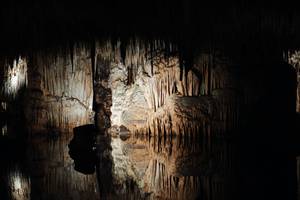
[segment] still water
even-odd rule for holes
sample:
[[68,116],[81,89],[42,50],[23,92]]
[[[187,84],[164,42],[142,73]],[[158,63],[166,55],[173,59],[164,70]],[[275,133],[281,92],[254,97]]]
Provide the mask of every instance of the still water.
[[15,137],[10,137],[9,130],[5,127],[0,138],[1,157],[0,174],[0,190],[1,200],[40,200],[65,200],[130,199],[170,199],[174,200],[197,199],[210,200],[255,199],[270,199],[269,197],[284,195],[296,188],[296,184],[293,180],[297,179],[296,158],[289,158],[285,154],[277,153],[260,146],[249,138],[245,142],[231,138],[210,138],[198,136],[173,136],[123,135],[104,136],[91,131],[88,126],[77,129],[70,133],[58,134],[53,132],[41,135],[31,136],[30,140],[20,140]]
[[97,136],[86,134],[67,133],[62,135],[37,136],[26,142],[21,142],[5,137],[1,137],[1,152],[2,160],[0,169],[1,181],[1,199],[45,199],[49,200],[64,199],[84,200],[103,199],[225,199],[231,199],[236,187],[235,169],[236,165],[234,161],[235,155],[234,146],[227,141],[221,140],[210,140],[199,137],[161,137],[139,136],[132,135],[124,138],[117,135],[113,137]]

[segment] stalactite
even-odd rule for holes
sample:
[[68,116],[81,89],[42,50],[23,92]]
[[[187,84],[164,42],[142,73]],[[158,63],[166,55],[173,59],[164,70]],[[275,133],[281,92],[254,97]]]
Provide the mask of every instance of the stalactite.
[[[147,123],[150,131],[155,134],[167,127],[167,133],[171,133],[187,135],[192,135],[196,132],[203,132],[204,137],[209,137],[235,129],[237,124],[239,108],[240,103],[236,97],[235,92],[235,82],[232,82],[230,73],[228,69],[230,62],[225,65],[219,61],[212,65],[212,58],[208,53],[200,57],[191,70],[187,71],[183,67],[183,78],[180,82],[180,75],[179,60],[177,57],[168,59],[168,65],[155,65],[154,70],[156,73],[152,76],[144,78],[144,94],[149,106],[153,108],[153,112],[148,115]],[[183,99],[190,96],[196,98],[195,101],[202,101],[199,99],[205,99],[212,102],[213,106],[210,106],[209,109],[203,112],[204,116],[201,117],[200,110],[189,112],[190,118],[188,119],[181,116],[176,117],[176,113],[183,113],[183,111],[174,109],[174,104],[169,105],[171,99],[175,96]],[[193,119],[198,119],[200,116],[203,125],[194,124]],[[218,115],[212,114],[219,111]],[[141,125],[139,128],[144,129]],[[156,119],[164,119],[159,121]],[[173,116],[169,119],[167,118]],[[175,105],[177,100],[176,98]]]
[[92,72],[92,76],[94,79],[96,68],[96,63],[95,65],[96,61],[96,43],[94,39],[91,43],[90,55],[91,59]]
[[65,131],[73,128],[73,127],[91,122],[92,116],[93,89],[92,82],[92,68],[90,63],[87,59],[88,50],[82,47],[84,45],[76,44],[73,51],[73,59],[70,50],[66,56],[63,49],[56,54],[51,54],[48,52],[38,52],[32,56],[32,65],[36,69],[30,69],[29,77],[28,96],[31,99],[25,109],[25,113],[29,128],[32,132],[39,131],[45,131],[48,129],[60,129]]
[[126,65],[126,52],[127,54],[126,49],[126,43],[124,40],[122,43],[121,41],[120,49],[120,53],[123,64]]
[[300,52],[299,50],[297,51],[289,51],[286,56],[287,58],[288,63],[292,65],[296,70],[297,74],[297,80],[298,84],[297,84],[296,105],[296,111],[299,112],[300,112]]
[[151,62],[150,60],[151,64],[151,76],[155,75],[154,74],[154,70],[153,55],[153,46],[151,42],[150,47],[150,56]]
[[3,80],[4,84],[2,88],[2,92],[5,97],[10,98],[15,98],[18,94],[22,88],[26,87],[28,82],[27,69],[27,59],[25,58],[20,57],[17,59],[13,60],[12,64],[8,64],[8,63],[4,66],[3,67],[3,76],[4,74]]
[[[181,125],[176,122],[183,116],[173,117],[174,113],[164,111],[168,106],[169,101],[175,96],[186,100],[190,97],[202,100],[201,96],[205,96],[207,102],[213,102],[221,106],[215,108],[218,109],[225,105],[217,99],[230,81],[227,75],[226,68],[216,60],[209,53],[200,55],[194,62],[183,53],[178,51],[174,44],[169,44],[161,40],[155,40],[148,42],[138,39],[124,41],[101,41],[93,42],[91,46],[87,45],[74,44],[73,51],[71,47],[64,55],[60,50],[57,54],[45,54],[41,53],[35,55],[35,65],[37,69],[30,75],[35,78],[36,83],[30,83],[32,91],[36,89],[41,91],[41,95],[46,97],[49,105],[42,104],[39,112],[43,115],[41,110],[45,110],[51,122],[46,122],[54,126],[57,124],[61,126],[69,120],[77,120],[81,123],[79,113],[85,111],[84,117],[89,116],[87,108],[91,108],[92,103],[93,90],[87,90],[83,88],[95,88],[94,82],[98,83],[99,87],[103,93],[108,99],[116,93],[110,94],[107,89],[117,83],[111,82],[108,78],[113,68],[117,69],[116,79],[112,81],[127,81],[127,85],[122,83],[120,87],[124,96],[124,104],[118,102],[128,110],[128,105],[124,105],[132,100],[137,91],[141,91],[135,99],[142,99],[145,112],[150,114],[142,117],[145,122],[134,122],[137,128],[141,128],[147,124],[151,125],[150,132],[155,134],[167,127],[167,132],[188,134],[197,129],[202,129],[197,125],[193,125],[189,122],[189,118],[184,116],[185,124]],[[200,108],[203,113],[197,114],[198,111],[189,112],[193,119],[198,117],[210,123],[215,123],[211,114],[213,109],[208,111]],[[77,116],[73,118],[67,115],[60,115],[55,113],[65,112],[67,109],[61,110],[67,101],[69,103],[67,107],[75,104],[79,106]],[[233,113],[236,108],[232,107],[227,110],[223,109],[219,115],[225,127],[228,121],[237,116]],[[110,116],[109,103],[103,103],[105,108],[105,115]],[[156,115],[161,117],[160,121],[154,120]],[[122,116],[133,116],[128,112]],[[166,116],[162,117],[159,112],[163,112]],[[113,110],[118,110],[113,103]],[[218,124],[215,129],[219,129],[219,121]],[[172,114],[172,119],[167,118]],[[54,112],[47,110],[52,108]],[[230,124],[229,128],[235,127]],[[166,57],[166,52],[170,56]]]
[[70,58],[71,56],[70,60],[71,58],[72,72],[74,72],[74,44],[72,41],[70,44]]

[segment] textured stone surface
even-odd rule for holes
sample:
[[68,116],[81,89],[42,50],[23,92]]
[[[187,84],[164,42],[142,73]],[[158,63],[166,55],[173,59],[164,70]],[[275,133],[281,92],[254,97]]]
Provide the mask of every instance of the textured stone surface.
[[96,113],[95,114],[95,122],[96,126],[102,133],[106,133],[107,129],[111,126],[111,119],[110,121],[111,114],[112,98],[112,94],[111,87],[109,83],[110,71],[111,71],[110,62],[109,58],[106,57],[105,50],[103,53],[103,49],[105,49],[105,45],[103,46],[98,46],[95,50],[95,58],[91,58],[96,60],[95,61],[95,73],[93,78],[94,84],[94,109]]
[[235,77],[236,73],[235,68],[229,59],[221,55],[201,54],[196,57],[193,66],[190,71],[180,70],[180,60],[176,56],[168,58],[164,58],[161,54],[157,53],[153,59],[153,64],[149,60],[139,65],[134,70],[135,77],[132,83],[128,85],[129,72],[124,64],[120,63],[113,64],[110,79],[112,87],[112,125],[119,125],[123,124],[132,131],[147,132],[153,134],[187,134],[190,132],[202,132],[206,135],[215,134],[219,132],[230,131],[237,127],[239,116],[240,97],[238,95],[239,87],[238,81]]
[[14,59],[12,63],[1,63],[1,71],[2,76],[0,80],[2,83],[1,96],[3,97],[10,98],[14,99],[21,91],[23,89],[27,86],[28,77],[27,76],[27,69],[28,71],[27,64],[27,59],[20,56],[19,58]]
[[[189,71],[178,54],[169,54],[176,51],[176,47],[159,40],[148,43],[138,39],[130,40],[128,44],[122,44],[118,41],[113,44],[109,41],[103,42],[94,42],[90,47],[78,44],[67,50],[57,50],[57,52],[37,52],[27,58],[28,72],[28,86],[26,91],[25,108],[25,117],[31,131],[41,131],[49,129],[56,131],[70,130],[74,127],[95,121],[98,129],[105,130],[112,125],[124,125],[132,131],[139,130],[157,132],[158,128],[169,133],[171,129],[174,134],[189,132],[186,128],[196,129],[206,133],[213,126],[222,129],[229,129],[234,128],[239,116],[236,96],[238,83],[235,77],[235,68],[229,59],[223,55],[202,52],[196,55]],[[162,50],[169,49],[168,55]],[[201,119],[201,123],[195,122]]]
[[88,52],[85,48],[79,46],[73,49],[73,54],[67,54],[68,56],[59,51],[56,55],[40,53],[34,54],[30,61],[30,69],[28,72],[28,83],[25,115],[29,126],[30,130],[34,132],[49,130],[71,130],[75,127],[84,124],[91,123],[93,120],[92,103],[93,98],[92,71],[91,60],[87,58],[90,56]]
[[297,112],[300,112],[300,51],[296,51],[294,52],[290,52],[288,55],[288,60],[289,64],[290,64],[296,69],[297,75],[297,99],[296,106]]

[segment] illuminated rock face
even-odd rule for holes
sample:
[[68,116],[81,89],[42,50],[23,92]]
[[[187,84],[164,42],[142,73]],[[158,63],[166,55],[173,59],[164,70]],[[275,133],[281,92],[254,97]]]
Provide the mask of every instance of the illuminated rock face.
[[288,56],[288,60],[289,64],[290,64],[296,69],[297,75],[297,83],[298,81],[297,90],[297,97],[296,108],[297,112],[300,112],[300,51],[296,51],[293,53],[290,52]]
[[[175,47],[160,40],[149,43],[134,39],[124,46],[119,41],[114,45],[110,42],[97,42],[91,47],[78,44],[69,49],[57,49],[56,53],[50,52],[36,52],[24,59],[14,63],[14,68],[7,72],[7,83],[6,92],[15,95],[19,87],[27,84],[25,104],[25,118],[31,132],[42,132],[47,130],[68,131],[77,126],[95,122],[98,128],[102,130],[106,129],[113,125],[124,125],[132,131],[150,131],[155,134],[159,128],[163,132],[178,134],[190,131],[184,129],[188,127],[194,130],[207,129],[214,125],[215,121],[223,121],[220,126],[224,128],[230,112],[236,109],[229,106],[225,108],[220,105],[225,102],[231,105],[234,99],[229,99],[223,95],[225,89],[231,88],[234,94],[235,84],[232,75],[229,61],[207,53],[203,53],[195,57],[194,63],[188,72],[182,65],[178,54],[165,55],[163,51],[167,44],[170,52],[177,51]],[[198,120],[202,120],[202,125],[190,125]],[[14,76],[16,70],[20,76]]]
[[20,57],[17,59],[13,60],[13,64],[4,64],[3,69],[3,85],[2,92],[4,96],[11,98],[15,98],[18,94],[20,90],[27,86],[27,59],[25,58]]
[[111,119],[113,125],[119,125],[131,126],[133,127],[139,124],[143,125],[146,121],[147,115],[150,110],[146,101],[144,94],[144,85],[137,84],[129,85],[127,84],[128,80],[128,76],[127,71],[124,65],[120,63],[120,64],[116,65],[112,65],[112,72],[110,78],[111,83],[112,87],[112,109],[111,107],[112,114]]
[[[196,56],[192,65],[189,70],[183,66],[179,54],[169,54],[176,51],[175,47],[160,40],[147,43],[140,40],[132,40],[127,44],[104,42],[96,42],[90,47],[78,44],[71,48],[66,50],[57,49],[56,53],[50,52],[35,52],[24,61],[13,64],[17,67],[21,65],[22,78],[9,77],[11,87],[7,87],[7,91],[16,90],[21,83],[27,85],[25,104],[25,116],[30,131],[39,132],[49,130],[68,131],[77,126],[95,122],[99,130],[105,130],[112,125],[123,125],[133,131],[169,134],[184,134],[195,130],[209,134],[211,127],[222,130],[230,130],[234,128],[238,118],[237,85],[234,74],[234,68],[231,63],[226,57],[209,53],[202,53]],[[170,50],[168,56],[164,52],[165,48]],[[15,74],[8,70],[7,74]]]
[[34,54],[29,63],[28,82],[25,116],[29,126],[29,129],[34,132],[59,129],[60,130],[70,130],[74,127],[84,124],[91,123],[93,119],[92,106],[93,97],[92,72],[91,59],[88,59],[90,55],[87,49],[78,47],[74,49],[72,54],[68,52],[66,55],[61,52],[54,54],[40,53]]
[[133,73],[134,80],[129,84],[129,72],[127,66],[120,63],[115,63],[112,68],[111,78],[113,103],[112,104],[112,125],[124,125],[132,131],[145,132],[153,134],[173,134],[198,133],[202,132],[207,135],[213,132],[217,134],[231,131],[237,127],[239,115],[240,98],[238,96],[238,85],[235,76],[235,68],[227,58],[223,56],[213,56],[209,54],[202,54],[196,57],[193,67],[187,72],[185,69],[181,70],[178,57],[164,58],[157,53],[153,63],[149,60],[135,68]]

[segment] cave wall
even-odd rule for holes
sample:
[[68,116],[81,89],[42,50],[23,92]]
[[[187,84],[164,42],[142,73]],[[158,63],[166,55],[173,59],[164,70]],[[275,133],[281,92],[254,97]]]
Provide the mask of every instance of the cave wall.
[[27,65],[27,61],[26,57],[19,56],[19,57],[14,59],[10,62],[7,58],[7,60],[2,60],[1,65],[1,74],[0,78],[2,86],[3,86],[1,90],[1,99],[5,101],[13,100],[13,99],[17,98],[18,93],[27,86],[28,82],[27,71],[28,70]]
[[55,53],[45,53],[47,52],[36,53],[29,57],[28,84],[25,102],[25,116],[30,130],[36,132],[40,131],[53,130],[68,131],[77,126],[93,122],[93,110],[92,112],[93,95],[92,68],[89,50],[83,46],[77,46],[74,48],[67,52],[57,50]]
[[296,107],[296,111],[299,112],[300,112],[300,51],[289,51],[287,57],[287,61],[295,68],[297,75],[297,92]]
[[[126,57],[125,62],[113,62],[110,80],[112,87],[112,125],[124,125],[132,131],[157,134],[185,134],[199,132],[203,132],[208,135],[212,132],[218,132],[231,131],[237,127],[241,100],[239,81],[237,78],[237,65],[224,55],[217,52],[202,52],[196,56],[192,65],[188,71],[186,63],[182,66],[180,57],[177,53],[167,56],[164,55],[164,43],[158,43],[153,51],[148,50],[151,54],[144,54],[147,50],[147,46],[143,47],[139,46],[135,43],[130,45],[126,50]],[[210,129],[214,126],[214,130]]]
[[[124,125],[133,132],[172,134],[184,134],[200,132],[206,135],[230,132],[237,128],[241,112],[241,105],[257,101],[257,96],[264,92],[261,88],[254,88],[254,81],[249,81],[252,77],[248,77],[248,83],[242,81],[241,71],[243,63],[227,55],[220,49],[193,52],[192,60],[185,60],[180,53],[177,45],[161,40],[146,41],[136,38],[128,41],[112,40],[96,41],[84,44],[79,43],[70,45],[69,48],[58,48],[54,51],[37,52],[27,55],[23,61],[15,62],[13,66],[23,66],[23,85],[27,87],[25,94],[25,117],[31,130],[40,131],[47,130],[69,130],[80,125],[95,122],[99,129],[106,129],[113,125],[119,126]],[[255,72],[255,68],[248,67],[248,71],[253,72],[258,81],[265,79]],[[3,76],[8,80],[12,80],[11,73],[8,67]],[[249,90],[243,88],[249,84]],[[4,87],[8,91],[10,87]]]
[[[180,71],[178,65],[174,67],[175,69],[174,77],[170,82],[166,82],[161,86],[165,78],[154,77],[161,87],[152,87],[152,91],[163,92],[154,95],[159,103],[154,110],[155,111],[148,121],[151,133],[158,133],[169,134],[167,133],[184,134],[197,133],[201,132],[206,135],[222,133],[233,130],[237,127],[240,102],[238,94],[238,81],[235,76],[235,66],[224,56],[221,61],[217,56],[208,54],[202,54],[197,57],[192,68],[187,73],[184,69],[182,79],[180,81]],[[169,88],[175,87],[175,90],[168,91],[160,88]]]
[[[18,131],[23,129],[23,105],[22,100],[24,96],[25,91],[28,84],[28,59],[22,55],[17,57],[11,58],[8,57],[0,59],[0,83],[1,87],[0,92],[0,122],[2,136],[6,136],[12,138],[19,137]],[[14,120],[8,120],[12,118]],[[18,126],[15,125],[18,124]]]

